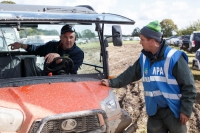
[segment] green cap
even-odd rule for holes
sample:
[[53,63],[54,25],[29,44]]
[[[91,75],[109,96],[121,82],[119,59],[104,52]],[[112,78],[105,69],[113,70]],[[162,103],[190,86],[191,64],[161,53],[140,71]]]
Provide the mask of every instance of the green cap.
[[149,23],[146,27],[157,32],[161,32],[161,27],[159,22],[157,21],[153,21]]
[[161,42],[161,40],[162,36],[160,23],[157,21],[153,21],[151,22],[147,25],[143,27],[140,31],[140,35],[141,34],[146,37],[149,38],[155,39],[157,42]]

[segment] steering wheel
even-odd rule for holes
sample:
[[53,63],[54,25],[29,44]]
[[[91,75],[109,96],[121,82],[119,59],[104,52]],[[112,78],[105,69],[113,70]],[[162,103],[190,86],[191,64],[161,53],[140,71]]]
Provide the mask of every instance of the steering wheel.
[[[72,71],[74,67],[74,63],[71,58],[67,57],[56,57],[56,59],[55,57],[51,63],[45,63],[44,69],[46,74],[50,73],[51,71],[53,75],[59,75],[68,74]],[[58,64],[56,64],[56,61],[60,59],[62,59],[62,62]],[[53,65],[53,69],[52,67]]]

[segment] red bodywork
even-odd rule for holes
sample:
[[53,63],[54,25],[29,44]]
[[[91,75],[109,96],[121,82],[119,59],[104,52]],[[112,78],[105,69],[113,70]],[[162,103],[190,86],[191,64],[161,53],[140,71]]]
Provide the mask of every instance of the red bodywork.
[[96,109],[100,109],[100,102],[108,96],[109,90],[111,88],[104,86],[100,85],[100,82],[95,81],[91,82],[87,82],[69,82],[38,84],[19,87],[9,87],[1,88],[0,99],[0,105],[3,107],[17,109],[22,111],[24,115],[24,120],[20,130],[19,129],[18,133],[26,133],[29,129],[34,120],[41,119],[47,116],[56,114],[60,114],[70,112],[75,112],[79,111]]

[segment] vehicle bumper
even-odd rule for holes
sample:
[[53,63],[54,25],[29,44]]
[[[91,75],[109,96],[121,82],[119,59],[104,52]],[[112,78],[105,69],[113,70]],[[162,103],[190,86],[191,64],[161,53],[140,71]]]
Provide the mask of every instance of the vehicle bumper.
[[108,118],[108,126],[107,133],[121,133],[126,131],[127,127],[129,127],[132,121],[131,117],[130,116],[126,111],[122,109],[122,112],[117,116],[110,118]]
[[189,44],[189,46],[188,51],[191,52],[196,52],[200,47],[200,46],[196,44],[197,45],[192,46],[192,44]]
[[[30,127],[28,124],[27,127],[31,128],[26,132],[31,133],[41,133],[60,132],[64,132],[68,133],[73,132],[77,132],[98,133],[117,133],[124,132],[127,127],[131,124],[132,120],[128,113],[122,109],[121,113],[111,118],[108,118],[105,111],[100,109],[95,109],[97,110],[88,110],[84,111],[67,113],[48,116],[42,119],[34,120]],[[74,121],[75,125],[71,127],[70,128],[71,124],[67,126],[67,123],[71,120],[72,122],[72,126]],[[22,133],[22,130],[25,131],[22,129],[15,133]]]
[[189,48],[189,44],[187,43],[183,43],[181,47],[183,48],[181,49],[185,49]]

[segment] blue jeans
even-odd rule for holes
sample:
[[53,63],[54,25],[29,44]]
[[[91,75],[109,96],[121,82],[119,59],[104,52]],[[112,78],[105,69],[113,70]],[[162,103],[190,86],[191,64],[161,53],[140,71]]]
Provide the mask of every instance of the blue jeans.
[[173,113],[167,106],[166,108],[162,108],[158,109],[157,113],[153,116],[149,116],[148,118],[147,127],[147,133],[187,133],[187,129],[186,125],[182,125],[180,119],[175,118]]

